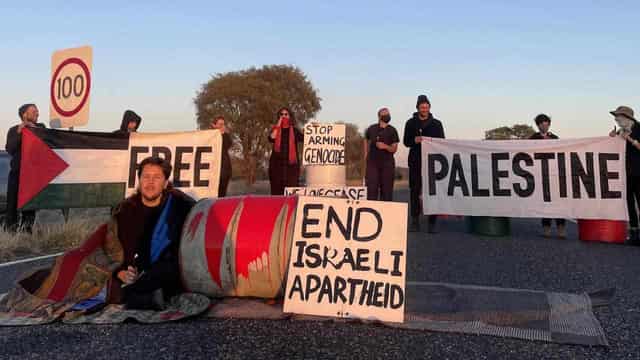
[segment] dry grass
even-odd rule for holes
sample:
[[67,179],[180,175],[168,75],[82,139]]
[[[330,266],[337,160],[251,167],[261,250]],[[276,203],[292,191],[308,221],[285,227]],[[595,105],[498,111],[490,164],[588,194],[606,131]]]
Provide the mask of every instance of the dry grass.
[[64,251],[72,248],[78,245],[102,223],[106,220],[104,217],[74,217],[65,222],[38,224],[35,225],[31,234],[25,232],[11,233],[0,228],[0,261],[7,261],[29,256],[54,253]]

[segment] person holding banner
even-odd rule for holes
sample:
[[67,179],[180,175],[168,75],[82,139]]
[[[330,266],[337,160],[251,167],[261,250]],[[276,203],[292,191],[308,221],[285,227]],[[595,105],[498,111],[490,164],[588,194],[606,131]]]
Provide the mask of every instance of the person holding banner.
[[367,200],[393,201],[393,188],[395,172],[395,164],[394,155],[396,152],[399,141],[399,137],[395,128],[388,123],[392,120],[388,108],[383,108],[378,111],[378,123],[370,126],[365,132],[364,151],[366,162],[366,175],[365,179],[367,188]]
[[[403,141],[404,145],[410,149],[408,157],[409,173],[410,199],[410,212],[412,219],[410,231],[420,231],[420,216],[423,212],[422,203],[422,168],[421,143],[423,137],[443,138],[445,137],[442,123],[432,115],[430,111],[431,105],[429,100],[426,95],[419,95],[417,101],[416,108],[418,111],[406,122]],[[430,215],[428,219],[428,233],[435,233],[436,215]]]
[[[530,136],[530,139],[536,140],[559,139],[557,136],[549,131],[551,120],[549,116],[545,114],[540,114],[535,117],[534,121],[539,130],[540,131]],[[566,238],[565,219],[556,219],[556,224],[558,236],[559,238],[564,239]],[[548,239],[551,235],[551,224],[552,220],[547,218],[543,218],[542,220],[543,232],[543,236]]]
[[7,152],[11,157],[9,174],[7,188],[7,207],[5,219],[5,227],[7,231],[14,232],[20,228],[30,233],[35,219],[35,211],[21,211],[22,219],[19,227],[18,225],[18,212],[17,207],[18,203],[19,181],[21,157],[22,129],[32,127],[46,127],[45,125],[37,122],[39,115],[39,111],[35,104],[24,104],[18,108],[18,113],[21,123],[10,128],[6,137],[6,144],[5,148]]
[[140,126],[142,118],[132,110],[126,110],[123,115],[120,128],[113,133],[126,134],[132,132],[137,132],[137,130]]
[[224,117],[220,115],[221,116],[216,116],[210,125],[211,129],[217,129],[221,132],[222,138],[222,150],[221,167],[220,180],[218,192],[218,197],[225,197],[229,182],[232,176],[232,168],[229,151],[233,143],[231,136],[226,130],[225,121]]
[[296,123],[294,115],[287,107],[283,107],[277,113],[278,122],[273,127],[268,139],[273,144],[273,148],[269,162],[269,176],[271,188],[271,195],[283,195],[286,187],[299,187],[300,164],[298,150],[298,144],[303,142],[304,136],[302,132],[296,127]]
[[640,204],[640,126],[638,122],[634,117],[634,111],[630,107],[624,106],[619,106],[616,110],[609,112],[613,116],[620,129],[616,130],[615,126],[609,134],[611,137],[619,136],[626,140],[626,172],[627,202],[629,222],[630,229],[626,244],[640,246],[640,237],[638,225],[639,222],[638,213],[635,207]]

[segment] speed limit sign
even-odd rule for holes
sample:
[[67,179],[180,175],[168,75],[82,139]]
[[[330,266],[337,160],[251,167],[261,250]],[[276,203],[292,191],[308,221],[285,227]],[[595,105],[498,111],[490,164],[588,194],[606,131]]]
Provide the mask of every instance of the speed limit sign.
[[92,66],[92,48],[87,46],[77,48],[55,51],[52,56],[52,70],[50,86],[50,124],[52,128],[64,128],[87,125],[89,118],[89,104],[92,82],[91,70]]

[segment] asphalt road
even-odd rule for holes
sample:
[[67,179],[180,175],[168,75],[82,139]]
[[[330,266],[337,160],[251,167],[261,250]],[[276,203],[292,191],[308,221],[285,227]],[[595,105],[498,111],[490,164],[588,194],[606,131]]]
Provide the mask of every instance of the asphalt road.
[[[513,219],[512,236],[501,238],[480,237],[466,233],[463,220],[451,218],[440,221],[440,232],[434,235],[410,233],[408,239],[408,281],[433,281],[567,292],[583,292],[615,287],[617,292],[612,305],[594,310],[611,344],[610,348],[596,348],[481,336],[402,330],[355,323],[249,320],[194,319],[177,323],[150,325],[131,323],[119,325],[68,325],[56,324],[36,327],[0,328],[0,359],[29,359],[33,358],[60,359],[144,358],[163,359],[191,358],[383,358],[491,359],[504,358],[549,359],[640,359],[640,247],[578,242],[576,224],[569,223],[569,240],[545,239],[539,236],[539,221],[532,219]],[[38,264],[0,269],[0,294],[13,282],[18,273]],[[400,191],[397,198],[406,199],[406,191]]]

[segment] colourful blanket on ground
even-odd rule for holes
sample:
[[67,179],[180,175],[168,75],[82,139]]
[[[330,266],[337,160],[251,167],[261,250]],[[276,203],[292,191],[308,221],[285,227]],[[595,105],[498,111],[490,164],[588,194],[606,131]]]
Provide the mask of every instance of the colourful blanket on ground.
[[69,251],[57,258],[53,267],[49,269],[39,269],[17,282],[15,287],[0,301],[0,325],[32,325],[50,323],[61,317],[77,303],[95,297],[108,283],[114,270],[122,263],[123,252],[117,237],[115,222],[110,222],[100,226],[82,245]]
[[168,308],[161,312],[127,310],[121,305],[108,305],[97,302],[95,307],[76,311],[72,308],[77,304],[96,297],[109,285],[114,270],[120,266],[123,260],[123,251],[117,236],[117,228],[115,220],[102,225],[80,246],[57,258],[52,268],[37,270],[17,282],[15,287],[0,300],[0,326],[13,326],[46,324],[61,319],[65,322],[121,322],[130,317],[142,322],[153,322],[172,321],[201,313],[209,307],[209,301],[205,296],[194,294],[182,294],[171,300]]

